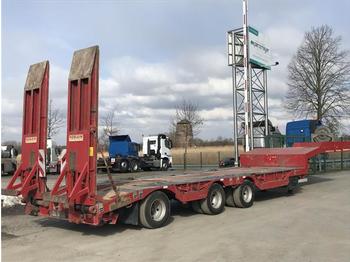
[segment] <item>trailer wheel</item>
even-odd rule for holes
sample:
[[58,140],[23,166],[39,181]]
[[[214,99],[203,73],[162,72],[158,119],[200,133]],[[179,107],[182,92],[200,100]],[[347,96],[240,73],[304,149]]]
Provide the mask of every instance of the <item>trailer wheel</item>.
[[225,192],[221,185],[214,183],[210,188],[207,196],[205,199],[201,200],[200,205],[203,212],[203,213],[211,215],[215,215],[220,213],[224,210],[225,200]]
[[225,195],[226,199],[225,204],[230,207],[235,207],[234,199],[233,194],[234,192],[234,188],[232,187],[229,187],[225,188]]
[[145,199],[141,203],[139,213],[139,218],[140,222],[144,227],[152,229],[161,227],[165,225],[170,216],[170,201],[166,194],[160,191],[156,191],[151,194]]
[[203,210],[202,210],[200,205],[200,201],[192,201],[191,204],[191,206],[194,212],[201,214],[203,214]]
[[129,169],[129,163],[127,159],[122,159],[120,162],[120,171],[125,172],[127,172]]
[[233,191],[233,197],[235,206],[242,208],[247,208],[252,206],[254,201],[255,196],[254,187],[251,181],[246,180],[238,187]]
[[139,164],[137,160],[133,160],[131,163],[131,171],[133,172],[137,172],[139,168]]

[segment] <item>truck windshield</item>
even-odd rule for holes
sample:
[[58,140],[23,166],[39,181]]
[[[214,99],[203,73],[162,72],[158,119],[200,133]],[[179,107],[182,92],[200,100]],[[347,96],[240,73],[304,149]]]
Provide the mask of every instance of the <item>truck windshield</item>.
[[170,149],[171,149],[172,145],[171,141],[167,139],[165,141],[165,146]]

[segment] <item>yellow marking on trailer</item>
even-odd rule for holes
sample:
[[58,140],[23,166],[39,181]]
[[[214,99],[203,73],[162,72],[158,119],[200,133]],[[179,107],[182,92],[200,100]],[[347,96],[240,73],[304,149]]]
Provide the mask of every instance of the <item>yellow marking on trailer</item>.
[[89,147],[89,155],[91,158],[94,154],[94,148],[93,147]]

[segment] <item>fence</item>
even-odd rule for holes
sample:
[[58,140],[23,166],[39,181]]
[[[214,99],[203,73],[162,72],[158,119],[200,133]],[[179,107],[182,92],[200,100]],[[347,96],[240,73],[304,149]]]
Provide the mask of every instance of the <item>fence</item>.
[[309,165],[310,169],[309,170],[310,174],[318,174],[324,172],[330,171],[343,170],[350,169],[350,152],[346,152],[340,151],[342,152],[336,152],[321,154],[309,160]]
[[[272,134],[274,135],[269,135],[264,138],[265,140],[265,147],[269,148],[276,147],[280,147],[278,148],[285,147],[289,147],[293,146],[294,143],[299,142],[312,142],[311,136],[296,135],[288,136],[280,134]],[[350,141],[350,137],[336,137],[338,138],[334,138],[334,141]]]
[[174,168],[179,169],[193,169],[214,168],[219,167],[220,161],[224,160],[226,158],[232,158],[233,152],[231,154],[226,151],[223,152],[220,151],[216,152],[204,152],[188,153],[178,154],[174,156],[173,157],[173,163]]

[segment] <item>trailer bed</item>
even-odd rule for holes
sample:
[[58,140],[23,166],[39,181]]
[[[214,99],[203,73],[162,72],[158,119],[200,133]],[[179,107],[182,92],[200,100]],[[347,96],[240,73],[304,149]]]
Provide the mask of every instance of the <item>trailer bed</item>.
[[163,188],[171,186],[189,184],[194,184],[202,182],[217,181],[236,178],[238,182],[246,177],[254,175],[256,176],[292,172],[299,169],[296,167],[255,167],[251,168],[237,167],[226,168],[204,171],[192,171],[188,173],[174,173],[170,175],[163,172],[156,172],[159,174],[143,175],[140,177],[121,178],[115,177],[114,182],[117,187],[117,191],[115,192],[112,188],[110,181],[106,180],[97,183],[97,194],[105,200],[112,200],[113,198],[120,199],[116,194],[120,195],[125,195],[145,190],[150,190],[161,187]]

